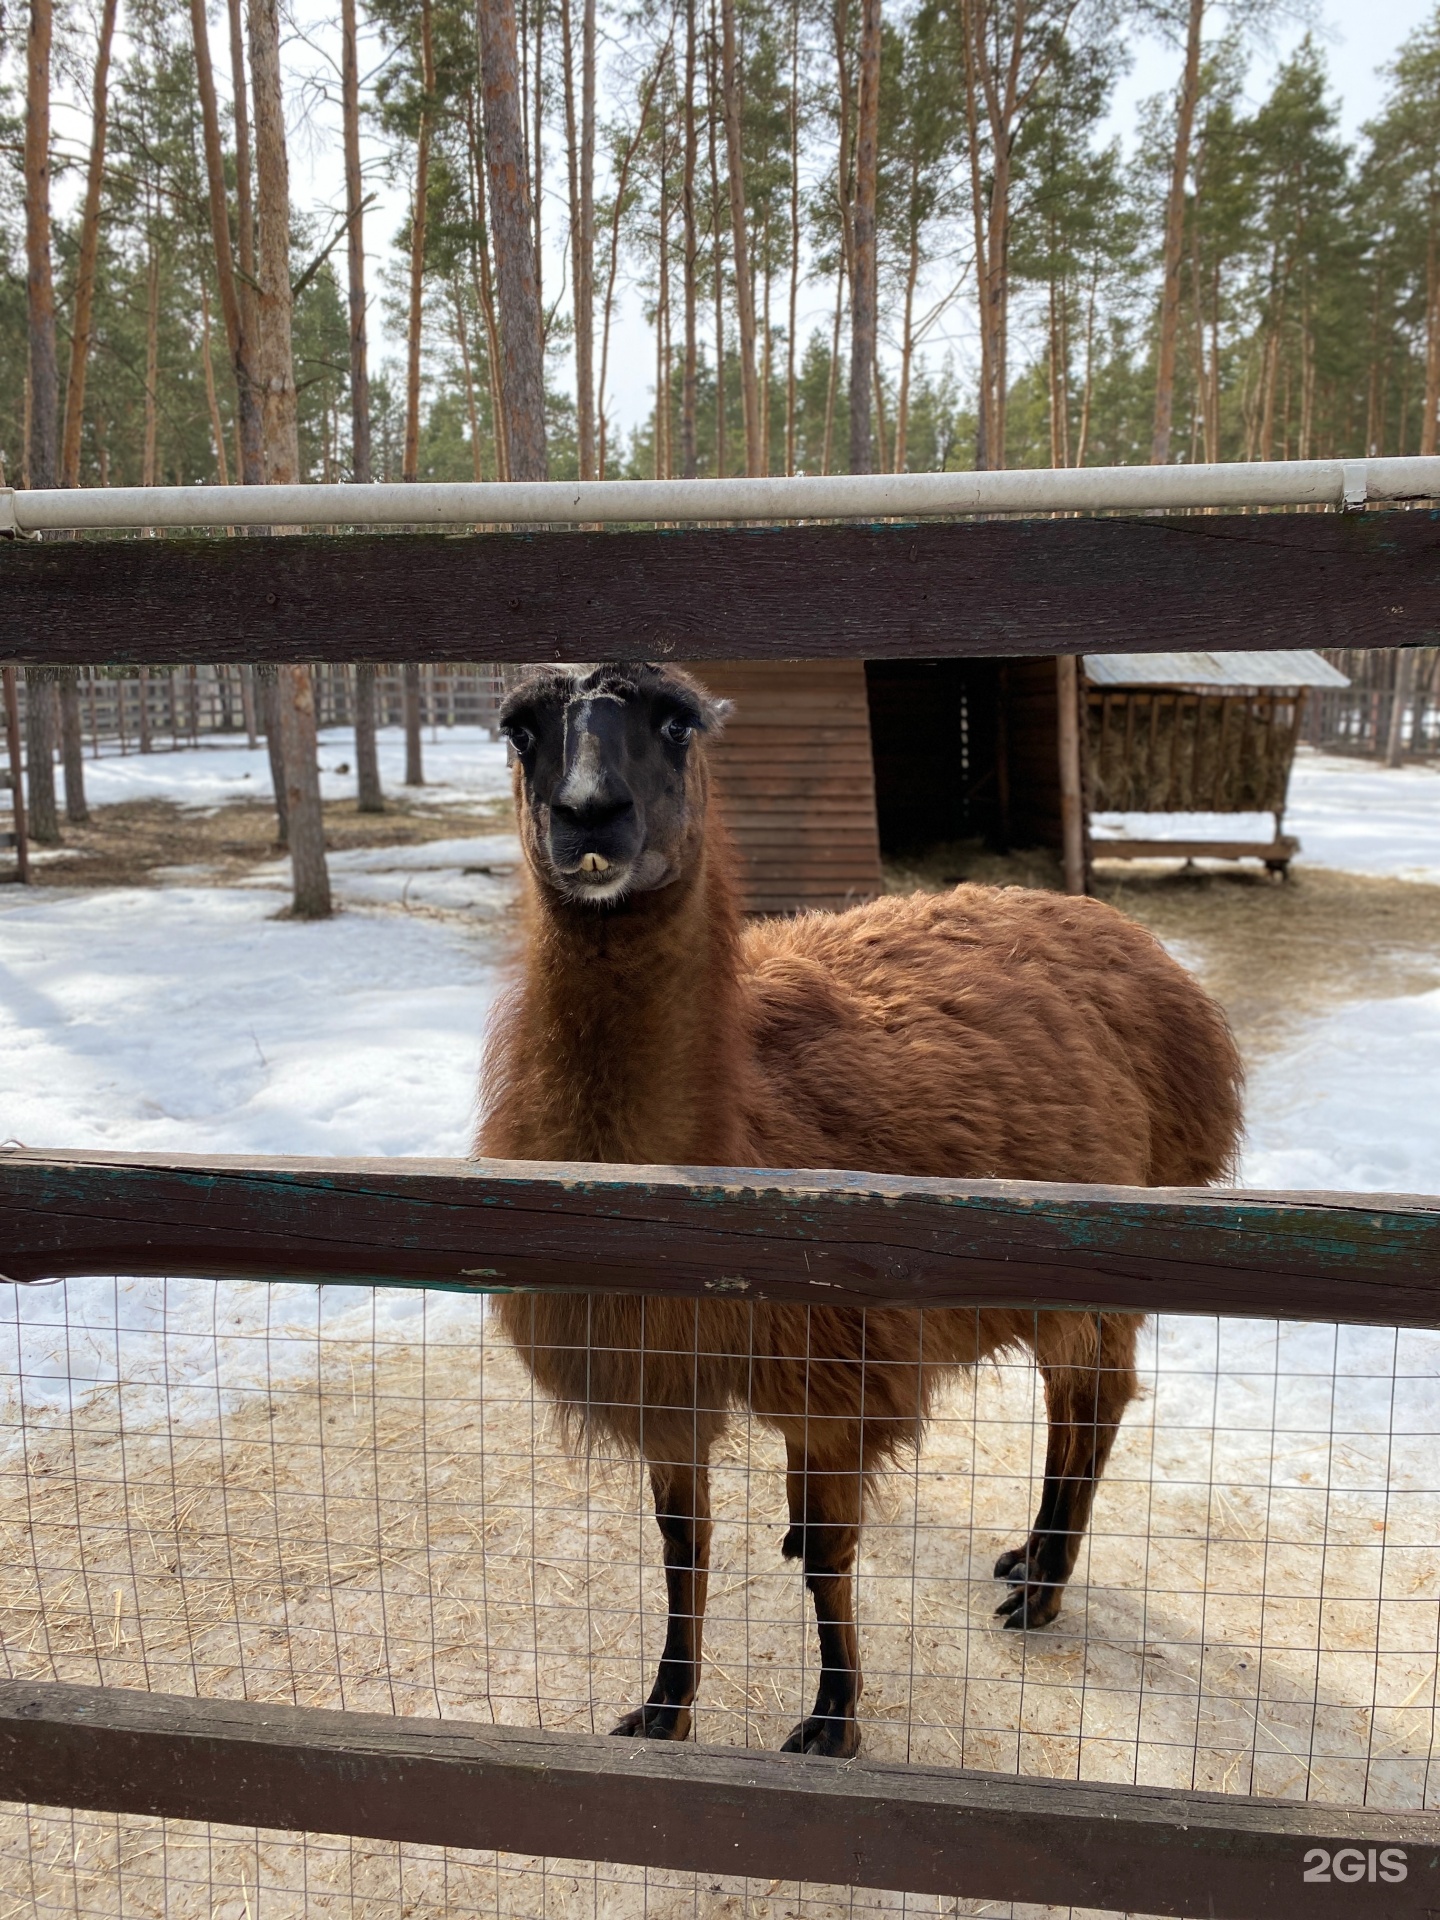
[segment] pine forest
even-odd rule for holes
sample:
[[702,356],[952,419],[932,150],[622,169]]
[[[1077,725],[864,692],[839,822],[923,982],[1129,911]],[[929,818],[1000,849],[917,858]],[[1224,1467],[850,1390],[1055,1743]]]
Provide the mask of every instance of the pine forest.
[[[0,453],[9,485],[119,485],[252,480],[594,478],[1273,459],[1434,452],[1440,391],[1440,8],[1385,69],[1383,107],[1353,142],[1343,137],[1324,38],[1307,34],[1255,92],[1256,50],[1288,7],[1202,0],[585,0],[342,0],[339,32],[260,0],[33,0],[3,13],[0,130],[13,163],[0,173]],[[1174,85],[1144,103],[1133,139],[1113,137],[1114,97],[1137,32],[1164,37]],[[330,204],[291,191],[300,143]]]

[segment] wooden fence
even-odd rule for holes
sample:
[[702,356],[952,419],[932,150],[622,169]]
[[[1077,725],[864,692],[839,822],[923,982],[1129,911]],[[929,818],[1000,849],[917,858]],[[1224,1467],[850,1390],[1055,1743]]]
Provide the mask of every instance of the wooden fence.
[[1401,749],[1409,758],[1440,755],[1440,647],[1417,647],[1409,686],[1403,684],[1399,671],[1402,656],[1394,650],[1375,651],[1356,647],[1326,648],[1326,657],[1350,677],[1350,687],[1312,689],[1306,703],[1304,738],[1312,745],[1329,751],[1384,756],[1388,750],[1397,702],[1401,705]]
[[[488,649],[505,658],[995,655],[1440,642],[1440,524],[1407,514],[1221,516],[715,531],[16,545],[0,552],[0,658],[168,663],[467,657],[481,609]],[[1440,1200],[1095,1189],[776,1172],[378,1162],[216,1161],[0,1152],[0,1270],[16,1283],[86,1272],[353,1281],[477,1290],[523,1287],[943,1306],[1108,1307],[1440,1326]],[[966,1896],[1243,1920],[1440,1913],[1440,1815],[714,1750],[24,1682],[0,1686],[0,1794],[30,1802]]]
[[[252,666],[191,662],[159,667],[81,667],[79,693],[82,736],[90,755],[171,749],[197,744],[201,736],[245,737],[253,746],[261,726]],[[420,670],[420,713],[422,727],[478,726],[494,732],[503,695],[500,670],[495,663],[423,663]],[[355,717],[354,666],[338,663],[316,666],[314,677],[319,726],[352,725]],[[381,726],[403,725],[403,668],[393,663],[379,665],[376,676],[376,719]],[[23,677],[16,688],[17,715],[23,728],[26,701]]]

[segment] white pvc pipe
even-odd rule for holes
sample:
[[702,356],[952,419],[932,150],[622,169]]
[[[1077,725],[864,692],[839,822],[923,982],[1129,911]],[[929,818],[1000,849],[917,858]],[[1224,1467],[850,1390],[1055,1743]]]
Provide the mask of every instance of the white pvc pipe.
[[1440,497],[1440,457],[1316,461],[755,479],[519,483],[473,483],[0,490],[0,532],[249,526],[432,526],[829,520],[859,521],[978,514],[1175,510],[1197,508],[1347,506]]

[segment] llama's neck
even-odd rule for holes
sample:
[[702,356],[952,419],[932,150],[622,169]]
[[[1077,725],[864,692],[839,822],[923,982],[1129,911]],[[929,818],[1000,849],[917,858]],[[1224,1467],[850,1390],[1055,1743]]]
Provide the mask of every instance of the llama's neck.
[[524,980],[493,1037],[487,1073],[487,1112],[479,1142],[484,1153],[507,1157],[647,1163],[730,1164],[738,1158],[740,1091],[748,1051],[738,1015],[739,920],[728,843],[712,816],[710,838],[695,870],[670,887],[638,897],[613,913],[565,904],[538,885],[532,888],[530,937]]

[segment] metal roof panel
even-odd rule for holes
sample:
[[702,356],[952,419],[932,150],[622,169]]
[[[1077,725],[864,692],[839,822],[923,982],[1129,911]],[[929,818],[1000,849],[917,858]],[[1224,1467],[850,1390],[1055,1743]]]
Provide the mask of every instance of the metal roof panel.
[[1313,650],[1271,651],[1114,654],[1084,656],[1084,668],[1089,681],[1097,686],[1340,687],[1350,685],[1348,677]]

